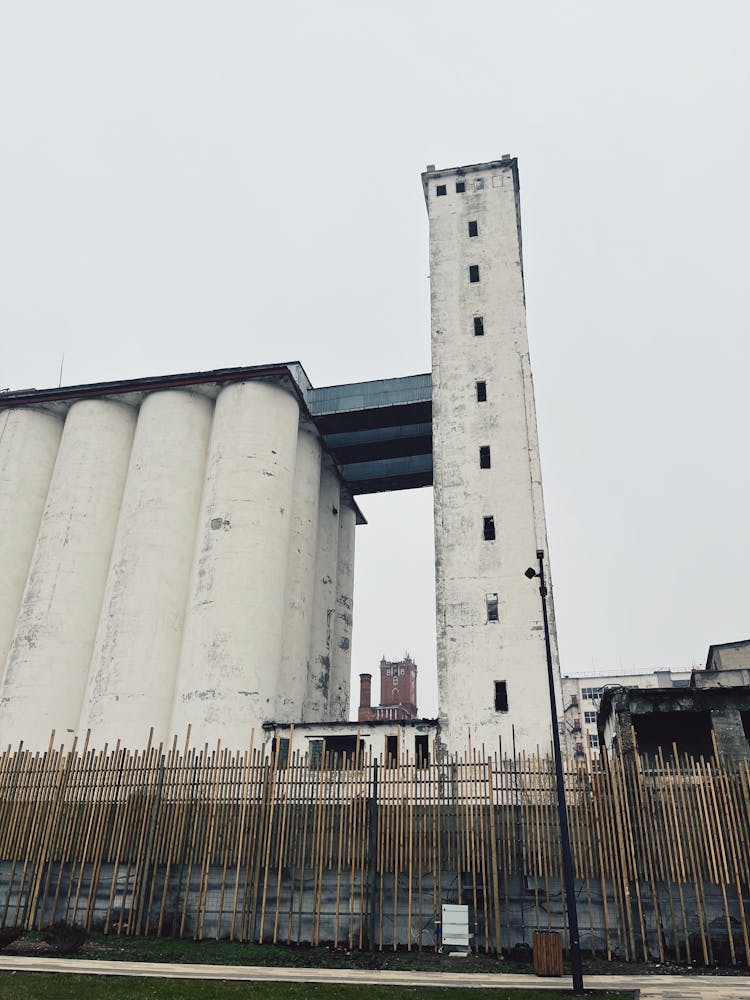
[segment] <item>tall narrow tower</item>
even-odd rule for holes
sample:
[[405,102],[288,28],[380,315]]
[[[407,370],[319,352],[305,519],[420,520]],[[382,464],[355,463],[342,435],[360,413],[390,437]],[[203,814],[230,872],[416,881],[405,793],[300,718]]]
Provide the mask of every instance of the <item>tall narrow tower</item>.
[[[469,733],[473,744],[511,751],[549,747],[551,733],[544,635],[538,586],[523,575],[526,567],[536,565],[536,550],[547,548],[534,399],[526,329],[517,160],[507,157],[496,161],[440,171],[430,165],[422,177],[429,218],[432,333],[432,381],[438,685],[443,738],[449,750],[465,747]],[[551,611],[553,662],[560,710],[560,687],[554,615]]]

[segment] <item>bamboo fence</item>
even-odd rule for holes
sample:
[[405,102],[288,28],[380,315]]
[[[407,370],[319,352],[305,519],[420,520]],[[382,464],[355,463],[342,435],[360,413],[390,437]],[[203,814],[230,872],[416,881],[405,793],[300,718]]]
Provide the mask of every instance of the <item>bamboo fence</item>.
[[[147,746],[144,750],[71,748],[36,753],[8,748],[0,757],[0,924],[38,929],[60,920],[112,934],[225,938],[244,941],[329,943],[352,950],[439,947],[442,903],[468,905],[473,949],[495,954],[529,940],[535,931],[566,930],[553,766],[548,756],[511,757],[471,750],[439,760],[378,759],[359,749],[352,757],[323,752],[314,759],[291,746],[282,756],[252,742],[243,753],[229,753],[220,747]],[[750,871],[750,772],[747,761],[693,759],[675,751],[667,757],[564,762],[582,946],[609,957],[750,965],[748,926]]]

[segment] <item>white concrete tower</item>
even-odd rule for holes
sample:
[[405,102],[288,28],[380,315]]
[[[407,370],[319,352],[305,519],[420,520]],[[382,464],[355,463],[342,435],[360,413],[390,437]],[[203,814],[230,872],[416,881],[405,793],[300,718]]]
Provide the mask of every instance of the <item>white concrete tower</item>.
[[[512,158],[442,171],[429,166],[423,177],[430,227],[433,435],[438,681],[443,738],[449,750],[466,747],[468,733],[473,744],[508,750],[548,749],[551,739],[545,648],[539,589],[523,575],[527,567],[536,565],[536,549],[547,549],[534,400],[526,330],[517,163]],[[550,615],[559,709],[559,670],[550,585]]]

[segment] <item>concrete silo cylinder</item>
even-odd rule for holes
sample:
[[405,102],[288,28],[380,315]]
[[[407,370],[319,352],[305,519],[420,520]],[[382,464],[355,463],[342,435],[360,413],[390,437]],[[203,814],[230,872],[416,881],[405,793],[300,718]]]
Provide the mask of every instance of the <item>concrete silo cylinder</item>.
[[147,396],[140,409],[80,724],[81,733],[91,730],[90,745],[97,747],[120,740],[129,747],[145,747],[152,726],[156,743],[168,738],[173,692],[183,633],[184,615],[204,479],[213,403],[202,396],[185,391],[163,391]]
[[187,607],[184,636],[173,705],[172,731],[182,736],[190,723],[195,743],[222,741],[226,748],[244,748],[248,743],[252,727],[256,729],[272,714],[279,675],[283,632],[289,625],[285,612],[285,589],[298,424],[298,402],[292,394],[271,382],[251,381],[224,387],[216,401]]
[[306,722],[326,721],[330,688],[331,656],[335,616],[339,529],[339,512],[341,500],[340,480],[335,466],[328,455],[324,455],[322,460],[313,600],[313,613],[306,694],[302,719]]
[[132,407],[106,400],[81,400],[72,405],[67,415],[10,651],[0,697],[0,743],[23,741],[29,749],[46,749],[52,729],[56,730],[57,741],[69,745],[77,729],[126,476],[136,416]]
[[353,615],[354,561],[356,515],[353,505],[342,493],[339,520],[339,538],[338,543],[336,597],[333,637],[331,655],[331,670],[329,688],[328,719],[341,722],[349,718],[350,683],[351,677],[351,647]]
[[25,408],[0,411],[0,552],[4,553],[0,576],[0,681],[2,676],[25,586],[62,432],[62,419],[46,412]]
[[321,466],[321,448],[317,430],[300,427],[297,442],[291,524],[288,549],[285,609],[287,625],[283,632],[281,670],[284,683],[279,685],[273,719],[277,721],[292,722],[301,720],[305,693],[312,620]]

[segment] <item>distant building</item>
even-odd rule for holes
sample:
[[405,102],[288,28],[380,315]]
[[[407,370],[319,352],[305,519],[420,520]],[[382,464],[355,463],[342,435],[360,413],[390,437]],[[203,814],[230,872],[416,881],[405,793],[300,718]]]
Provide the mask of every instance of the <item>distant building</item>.
[[593,672],[576,676],[564,676],[562,680],[563,702],[563,729],[567,739],[568,751],[580,757],[590,754],[597,756],[599,752],[599,738],[597,724],[597,715],[604,690],[612,686],[631,688],[685,688],[690,685],[691,670],[677,671],[662,669],[618,675],[611,673]]
[[360,674],[360,703],[358,711],[358,721],[389,721],[413,719],[417,716],[417,699],[416,688],[417,666],[407,653],[402,661],[388,661],[383,657],[380,664],[380,704],[376,707],[371,705],[371,689],[372,675],[367,673]]

